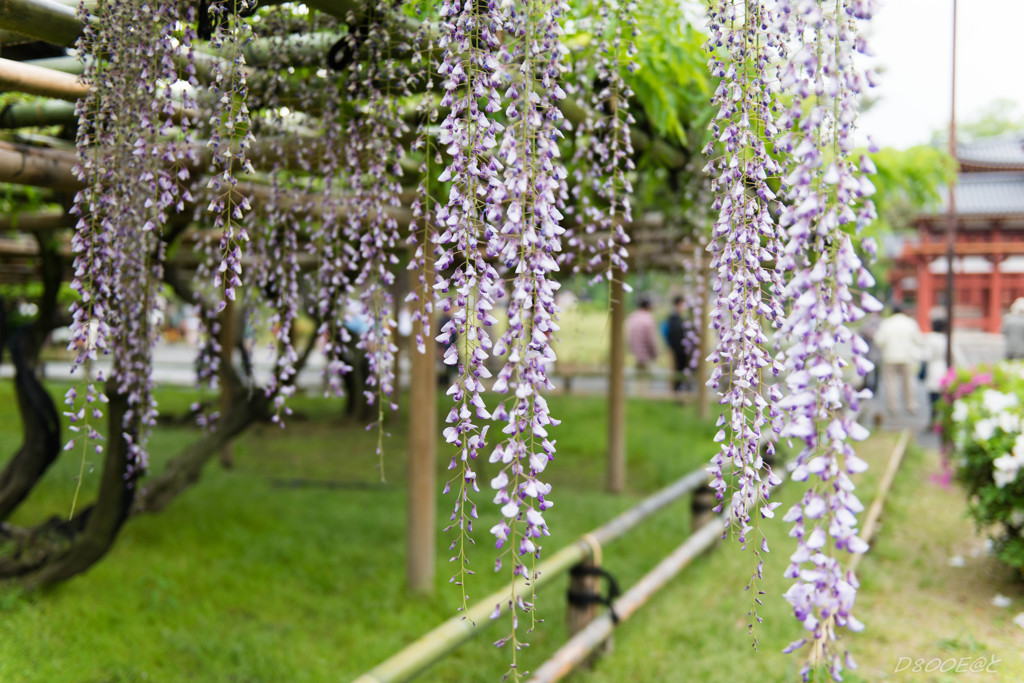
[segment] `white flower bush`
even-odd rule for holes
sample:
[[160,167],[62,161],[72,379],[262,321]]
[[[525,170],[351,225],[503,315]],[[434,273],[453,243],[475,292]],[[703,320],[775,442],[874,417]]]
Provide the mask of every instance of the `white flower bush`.
[[991,534],[995,556],[1024,574],[1024,433],[1024,407],[1020,398],[1024,393],[1024,362],[1002,363],[989,369],[963,370],[952,373],[945,379],[940,408],[944,437],[952,453],[958,476],[967,487],[971,515],[980,528],[986,529]]

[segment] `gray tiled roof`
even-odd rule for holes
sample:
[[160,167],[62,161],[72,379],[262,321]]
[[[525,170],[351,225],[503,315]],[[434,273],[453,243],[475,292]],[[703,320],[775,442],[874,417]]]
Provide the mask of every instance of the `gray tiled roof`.
[[957,149],[957,158],[961,163],[990,168],[997,170],[1001,168],[1013,167],[1019,170],[1024,169],[1024,136],[1017,134],[1012,135],[989,138],[970,143],[959,145]]
[[[955,194],[957,213],[961,215],[1008,216],[1024,216],[1024,171],[1003,171],[1001,172],[969,173],[959,173]],[[940,188],[941,203],[934,213],[941,214],[946,212],[948,192],[947,188]]]

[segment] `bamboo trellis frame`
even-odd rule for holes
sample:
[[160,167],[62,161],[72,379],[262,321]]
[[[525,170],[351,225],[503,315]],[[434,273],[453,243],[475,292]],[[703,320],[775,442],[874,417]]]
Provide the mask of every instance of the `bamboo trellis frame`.
[[[30,127],[71,126],[77,123],[74,102],[86,93],[87,86],[77,79],[84,67],[75,56],[63,56],[18,62],[0,58],[0,88],[48,98],[11,105],[0,113],[0,128],[17,129]],[[73,46],[84,26],[76,11],[77,0],[5,0],[0,3],[0,45],[13,45],[37,40],[65,47]],[[83,187],[73,171],[77,158],[73,151],[0,142],[0,182],[46,189],[67,196]],[[679,232],[659,228],[649,217],[642,217],[626,228],[635,237],[631,261],[649,268],[679,269],[686,247],[681,244]],[[317,139],[296,137],[280,151],[277,142],[260,138],[251,152],[256,168],[271,168],[278,160],[290,167],[298,166],[298,147],[316,158]],[[648,154],[671,172],[683,170],[691,160],[688,152],[633,125],[631,133],[635,151]],[[0,220],[0,231],[15,232],[61,231],[74,223],[65,213],[47,211]],[[0,239],[0,279],[31,275],[34,244]],[[324,33],[287,38],[282,51],[285,58],[298,59],[322,54],[337,37]],[[351,14],[358,18],[368,5],[367,0],[307,0],[306,5],[344,20]],[[258,44],[247,48],[246,58],[251,90],[258,93],[271,54]],[[315,221],[323,204],[323,198],[312,194],[275,198],[279,207],[295,206]],[[255,182],[240,182],[234,191],[249,198],[257,214],[261,212],[271,198],[269,186]],[[410,510],[424,511],[434,506],[432,487],[410,488]],[[619,422],[614,440],[620,442],[624,434],[624,392],[621,387],[608,396]],[[577,127],[587,118],[587,109],[572,99],[559,104],[567,120]],[[402,206],[386,209],[402,228],[412,220],[408,196],[402,196]],[[197,68],[200,81],[210,77],[210,65],[217,55],[199,52]],[[199,160],[192,169],[195,174],[208,169],[210,150],[199,148]],[[430,585],[432,574],[409,572],[416,588]],[[185,252],[174,256],[182,267],[194,266],[199,256]],[[436,420],[428,419],[421,438],[433,441]],[[624,372],[624,360],[621,353],[618,363],[609,370],[613,380]],[[410,565],[433,565],[432,557],[424,559],[422,551],[419,558],[410,558]],[[315,267],[310,257],[301,258],[300,267]],[[625,455],[619,452],[621,471],[624,483]],[[190,206],[178,222],[189,220],[193,212]],[[197,231],[186,231],[186,239],[192,239]],[[433,356],[428,347],[427,360],[432,363]],[[624,317],[620,300],[619,323]],[[346,219],[342,208],[338,219]],[[432,381],[425,389],[434,390]]]

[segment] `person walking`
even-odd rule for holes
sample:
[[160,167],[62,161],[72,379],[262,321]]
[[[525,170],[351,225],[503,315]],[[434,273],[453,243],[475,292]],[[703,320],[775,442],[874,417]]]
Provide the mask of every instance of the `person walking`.
[[647,371],[650,364],[656,360],[658,353],[656,321],[651,311],[651,300],[646,295],[640,295],[637,301],[638,308],[631,313],[625,321],[627,345],[635,359],[637,369],[642,372]]
[[667,345],[673,355],[674,372],[673,379],[673,391],[678,394],[687,388],[686,372],[690,369],[691,351],[691,345],[687,338],[692,326],[686,318],[683,311],[684,301],[683,296],[675,296],[673,300],[673,310],[665,321],[664,334]]
[[891,416],[900,413],[896,396],[902,392],[904,404],[911,415],[917,412],[917,402],[915,381],[923,355],[924,338],[915,320],[905,314],[900,306],[894,306],[892,314],[880,323],[874,337],[874,342],[878,347],[882,363],[882,376],[886,393],[887,410]]

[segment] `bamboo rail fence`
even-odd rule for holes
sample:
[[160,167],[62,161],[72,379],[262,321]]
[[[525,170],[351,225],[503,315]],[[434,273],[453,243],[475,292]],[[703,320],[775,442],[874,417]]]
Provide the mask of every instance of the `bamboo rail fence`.
[[[719,537],[722,527],[717,524],[707,524],[698,530],[617,600],[612,604],[618,623],[627,620],[659,590]],[[562,679],[586,660],[614,631],[616,623],[608,613],[595,618],[572,637],[528,679],[527,683],[553,683]],[[865,518],[860,535],[865,542],[869,542],[874,535],[885,502],[912,436],[911,430],[904,430],[891,455],[872,504]],[[849,569],[854,571],[864,554],[851,558]]]
[[[409,680],[482,630],[476,626],[477,622],[488,623],[497,604],[503,614],[507,609],[506,603],[513,587],[509,585],[477,602],[464,614],[453,617],[358,678],[354,683],[392,683]],[[656,512],[685,495],[693,492],[707,483],[707,474],[702,468],[689,473],[593,531],[555,553],[536,568],[538,575],[534,582],[534,590],[539,589],[563,572],[594,557],[595,550],[620,537]],[[521,579],[515,583],[517,592],[525,589],[525,581]],[[721,526],[714,529],[714,535],[721,536]]]

